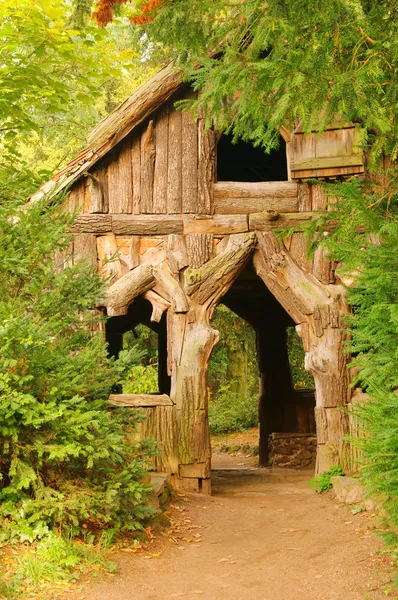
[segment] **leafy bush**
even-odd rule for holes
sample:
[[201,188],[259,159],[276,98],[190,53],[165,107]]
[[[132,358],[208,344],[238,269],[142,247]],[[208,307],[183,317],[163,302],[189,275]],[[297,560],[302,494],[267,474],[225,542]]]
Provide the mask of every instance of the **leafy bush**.
[[[119,530],[131,530],[142,528],[141,522],[152,513],[145,503],[150,489],[141,482],[144,474],[142,459],[147,449],[145,445],[128,443],[127,434],[135,424],[134,412],[123,409],[110,409],[107,399],[112,385],[121,377],[122,365],[108,359],[106,345],[102,334],[92,334],[100,319],[92,309],[103,292],[102,284],[93,268],[81,263],[71,265],[68,257],[70,217],[57,214],[57,208],[38,204],[26,211],[16,213],[11,205],[0,205],[0,383],[1,398],[0,419],[1,447],[0,515],[2,519],[1,539],[16,537],[23,541],[43,537],[53,528],[76,535],[83,530],[97,530],[111,526]],[[67,265],[63,270],[53,267],[55,251],[59,261]]]
[[258,425],[258,399],[254,396],[243,396],[239,394],[231,392],[226,385],[214,397],[210,397],[209,404],[209,424],[211,433],[225,433],[247,429]]
[[345,475],[341,465],[333,466],[326,472],[321,473],[318,477],[312,478],[307,484],[318,493],[324,493],[328,491],[332,487],[331,478],[335,476],[341,476]]
[[123,386],[123,393],[136,393],[140,394],[157,392],[158,386],[158,368],[157,363],[145,366],[141,364],[133,366],[128,372],[126,376],[126,380]]

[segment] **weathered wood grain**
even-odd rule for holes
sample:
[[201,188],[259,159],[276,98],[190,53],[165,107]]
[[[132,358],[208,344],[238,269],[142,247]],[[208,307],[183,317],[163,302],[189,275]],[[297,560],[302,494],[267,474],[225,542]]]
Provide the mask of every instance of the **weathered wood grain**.
[[108,316],[121,316],[127,313],[129,306],[136,297],[146,292],[155,286],[155,280],[152,267],[141,265],[121,277],[108,288],[105,299],[98,305],[107,308],[107,312]]
[[222,214],[239,214],[260,212],[266,210],[275,210],[279,212],[298,212],[298,203],[297,184],[286,182],[269,182],[257,183],[235,182],[219,182],[214,185],[214,197],[215,213]]
[[129,244],[128,266],[130,270],[131,270],[138,266],[140,261],[140,236],[133,235],[130,237]]
[[73,226],[73,231],[85,233],[93,233],[98,234],[112,232],[112,220],[111,215],[107,214],[81,214],[77,216],[77,217],[75,222]]
[[201,218],[184,217],[184,235],[195,234],[212,234],[221,236],[226,235],[246,232],[249,230],[248,215],[215,215],[207,217],[205,215]]
[[192,111],[186,111],[182,113],[182,206],[182,213],[197,213],[198,205],[198,125],[197,121],[193,119]]
[[133,214],[140,214],[141,210],[141,136],[138,132],[133,137],[131,150],[132,172],[132,179],[133,201]]
[[99,262],[99,271],[102,276],[110,282],[112,282],[122,276],[122,269],[119,257],[119,253],[115,235],[111,233],[96,238],[97,248],[97,254]]
[[87,173],[85,185],[84,213],[107,213],[109,209],[107,186],[107,170],[105,166],[101,169],[95,169],[93,173]]
[[75,265],[78,261],[83,260],[88,264],[93,266],[97,266],[97,251],[96,236],[92,234],[87,234],[83,233],[74,236],[73,241],[73,262]]
[[120,407],[148,407],[169,406],[173,406],[174,404],[169,396],[165,394],[157,394],[111,394],[109,397],[109,404]]
[[153,208],[153,213],[163,214],[167,213],[167,192],[168,170],[168,142],[169,120],[169,106],[167,105],[161,109],[156,119],[155,130],[155,140],[156,152],[154,170]]
[[150,120],[141,138],[141,205],[141,214],[153,213],[153,196],[154,174],[156,150],[154,131],[154,121]]
[[298,200],[298,212],[310,212],[312,209],[311,186],[308,184],[302,183],[297,184]]
[[187,269],[185,272],[185,285],[186,293],[190,296],[197,302],[202,305],[211,299],[213,303],[224,294],[232,283],[233,279],[244,265],[256,243],[256,236],[251,233],[231,235],[225,250],[206,263],[199,269]]
[[177,217],[158,215],[144,215],[136,216],[112,215],[111,229],[114,233],[120,235],[125,234],[143,236],[177,234],[182,234],[184,227],[183,220]]
[[182,212],[182,113],[171,107],[169,114],[168,147],[168,161],[167,184],[167,207],[170,214]]
[[131,159],[131,143],[127,139],[121,146],[114,150],[110,158],[108,165],[108,187],[109,209],[109,213],[132,213],[132,182]]
[[302,212],[298,213],[288,213],[280,214],[270,211],[266,211],[261,213],[254,213],[249,215],[249,231],[265,231],[280,230],[292,227],[297,226],[306,221],[311,220],[314,216],[313,212],[307,213]]
[[167,236],[167,254],[168,264],[170,269],[172,273],[178,275],[181,269],[185,268],[188,264],[188,257],[186,249],[185,236],[172,234]]
[[201,115],[198,121],[198,199],[196,212],[199,214],[213,214],[214,210],[213,200],[214,198],[214,186],[216,155],[216,137],[214,129],[206,129],[205,120]]
[[194,234],[186,236],[186,246],[189,266],[195,268],[199,268],[211,258],[213,247],[213,234]]

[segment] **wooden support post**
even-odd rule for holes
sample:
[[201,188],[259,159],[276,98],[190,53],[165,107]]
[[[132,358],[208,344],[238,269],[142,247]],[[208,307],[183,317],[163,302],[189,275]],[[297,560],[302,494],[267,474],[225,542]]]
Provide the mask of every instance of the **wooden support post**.
[[[321,408],[330,408],[344,407],[349,399],[349,379],[347,367],[347,356],[344,350],[345,335],[341,328],[343,314],[349,310],[343,286],[323,284],[312,275],[301,269],[283,245],[277,242],[274,234],[258,232],[258,249],[254,255],[254,267],[269,289],[296,323],[296,328],[303,341],[306,354],[305,365],[314,377],[316,389],[316,407]],[[332,465],[346,462],[347,449],[343,439],[347,429],[347,417],[343,412],[338,427],[338,436],[333,428],[327,430],[327,436],[325,441],[318,440],[317,464],[316,473],[328,470]]]

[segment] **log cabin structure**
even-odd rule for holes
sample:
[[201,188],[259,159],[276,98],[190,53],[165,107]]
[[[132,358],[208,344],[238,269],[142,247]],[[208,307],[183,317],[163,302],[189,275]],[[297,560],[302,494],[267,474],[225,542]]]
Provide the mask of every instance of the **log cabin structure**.
[[319,246],[313,258],[307,258],[305,235],[298,230],[282,242],[275,232],[313,218],[315,211],[326,209],[327,201],[320,185],[305,183],[306,178],[340,178],[364,173],[363,155],[359,146],[360,132],[356,125],[336,123],[321,134],[282,130],[280,149],[268,155],[245,144],[232,145],[229,138],[211,128],[206,130],[203,118],[175,109],[175,101],[194,94],[172,65],[162,70],[98,125],[91,134],[88,148],[52,179],[33,198],[67,189],[66,209],[78,212],[73,247],[73,262],[84,258],[92,261],[110,282],[107,295],[98,308],[107,314],[105,332],[111,354],[117,355],[121,348],[123,334],[142,322],[159,334],[159,392],[152,394],[111,394],[110,403],[116,406],[143,407],[147,414],[139,435],[152,436],[161,442],[160,454],[155,459],[156,470],[171,474],[177,487],[210,494],[211,449],[208,422],[207,373],[209,357],[220,335],[209,323],[215,308],[221,301],[252,325],[256,331],[260,379],[259,408],[260,464],[268,464],[268,436],[286,427],[300,432],[300,416],[284,425],[285,414],[293,401],[286,346],[286,327],[293,324],[301,338],[305,353],[305,367],[314,375],[316,404],[317,472],[325,471],[333,464],[347,464],[348,454],[344,438],[348,427],[346,413],[340,409],[351,401],[342,320],[349,309],[343,285],[336,274],[335,264]]

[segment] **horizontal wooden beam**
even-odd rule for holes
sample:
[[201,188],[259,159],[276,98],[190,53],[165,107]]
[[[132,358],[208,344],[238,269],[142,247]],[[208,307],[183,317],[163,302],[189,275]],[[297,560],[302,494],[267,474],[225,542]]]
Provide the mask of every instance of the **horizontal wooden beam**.
[[102,215],[98,214],[85,214],[78,217],[75,227],[77,231],[97,234],[112,233],[122,235],[168,235],[177,232],[181,235],[200,234],[226,235],[256,231],[266,231],[282,229],[293,226],[314,217],[315,213],[307,212],[280,212],[268,210],[249,214],[202,215],[199,217],[191,215],[147,215],[143,216],[111,214]]
[[184,234],[203,234],[226,235],[238,233],[243,233],[248,231],[248,218],[247,214],[225,214],[225,215],[201,216],[198,218],[184,219]]
[[280,230],[292,227],[316,217],[316,213],[311,212],[291,213],[285,213],[281,214],[275,213],[269,213],[263,212],[249,215],[249,227],[250,231],[265,231]]
[[82,214],[77,217],[74,227],[75,232],[93,233],[99,235],[110,233],[121,235],[154,236],[175,234],[180,235],[207,233],[217,235],[226,235],[248,231],[248,219],[247,214],[201,215],[149,215],[111,214]]
[[109,403],[114,406],[123,407],[138,407],[147,408],[161,406],[174,406],[174,404],[169,396],[165,394],[111,394],[109,397]]
[[79,214],[74,223],[73,231],[78,232],[100,234],[112,233],[112,216],[109,214]]
[[363,166],[363,155],[358,153],[350,155],[329,157],[311,158],[295,161],[291,163],[291,169],[292,171],[324,169],[325,168],[341,168],[353,166]]
[[260,212],[264,210],[276,210],[280,212],[298,212],[298,202],[297,183],[284,182],[219,182],[214,185],[214,202],[216,214],[244,214]]
[[168,215],[143,215],[115,214],[110,216],[112,217],[112,232],[121,235],[125,234],[130,235],[157,235],[182,234],[184,225],[181,216],[176,217]]

